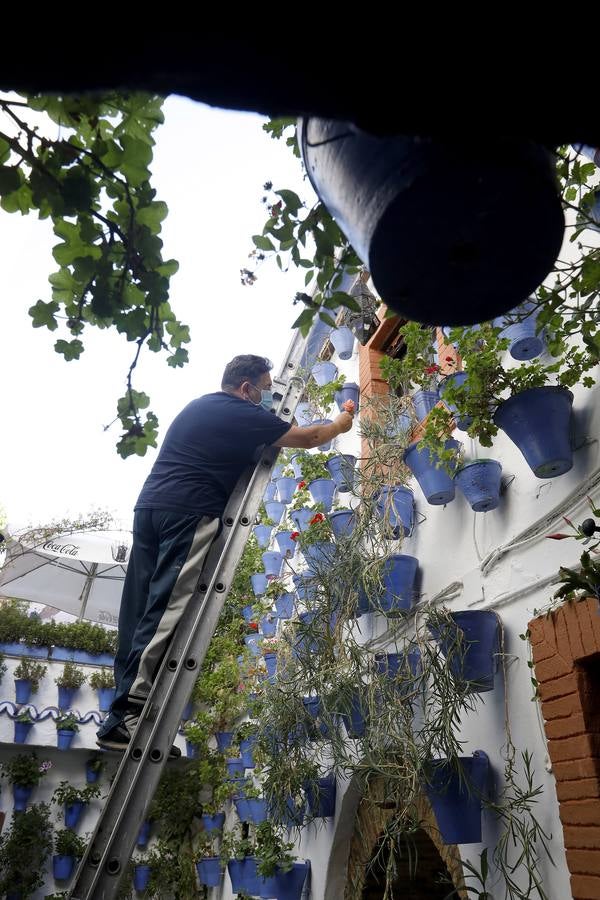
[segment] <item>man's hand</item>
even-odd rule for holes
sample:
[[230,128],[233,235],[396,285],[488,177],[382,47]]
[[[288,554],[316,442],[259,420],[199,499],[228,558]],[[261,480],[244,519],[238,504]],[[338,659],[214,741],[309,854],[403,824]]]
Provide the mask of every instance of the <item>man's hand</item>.
[[355,407],[354,401],[348,400],[343,403],[343,411],[336,419],[336,424],[340,429],[340,433],[344,433],[350,431],[352,427]]

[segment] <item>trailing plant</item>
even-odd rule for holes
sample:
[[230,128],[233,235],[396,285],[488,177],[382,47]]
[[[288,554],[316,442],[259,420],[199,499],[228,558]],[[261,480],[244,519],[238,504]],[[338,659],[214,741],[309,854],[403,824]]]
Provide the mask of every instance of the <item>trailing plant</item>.
[[52,840],[52,833],[49,807],[43,803],[31,805],[26,811],[13,814],[9,828],[3,831],[0,837],[0,893],[4,896],[11,893],[18,894],[24,898],[30,897],[44,884],[44,866],[50,852]]

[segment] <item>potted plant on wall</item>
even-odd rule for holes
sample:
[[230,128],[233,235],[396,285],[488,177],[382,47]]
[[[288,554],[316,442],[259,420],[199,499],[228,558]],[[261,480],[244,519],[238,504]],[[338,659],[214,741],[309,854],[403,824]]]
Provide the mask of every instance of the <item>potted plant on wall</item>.
[[28,703],[32,694],[37,693],[40,680],[45,676],[48,666],[27,658],[22,658],[13,673],[15,681],[16,703]]
[[18,744],[25,744],[30,731],[34,723],[34,721],[28,708],[24,709],[21,709],[14,721],[14,742]]
[[70,878],[73,872],[76,861],[83,857],[87,845],[85,840],[77,834],[70,828],[66,828],[55,832],[54,839],[53,873],[55,880],[66,880]]
[[40,761],[35,753],[29,754],[18,754],[0,765],[1,774],[12,784],[15,811],[24,811],[34,788],[52,767],[52,763],[48,760]]
[[76,666],[73,662],[67,661],[64,666],[62,673],[54,680],[58,687],[58,705],[61,710],[70,708],[76,691],[85,683],[86,677],[83,671]]
[[88,784],[86,788],[76,788],[67,781],[61,781],[54,791],[51,802],[64,807],[65,826],[68,828],[76,828],[84,811],[90,800],[100,795],[100,788],[96,785],[92,785]]
[[77,732],[79,731],[79,723],[77,717],[71,714],[65,714],[58,717],[55,722],[57,731],[57,745],[58,749],[65,750],[69,749]]
[[99,712],[107,712],[114,698],[115,690],[115,682],[113,670],[103,667],[98,671],[91,673],[89,680],[90,686],[98,692]]
[[33,805],[29,810],[13,814],[9,829],[4,829],[0,837],[0,894],[8,900],[23,900],[34,895],[37,890],[45,883],[44,867],[51,850],[52,836],[49,807],[42,803]]

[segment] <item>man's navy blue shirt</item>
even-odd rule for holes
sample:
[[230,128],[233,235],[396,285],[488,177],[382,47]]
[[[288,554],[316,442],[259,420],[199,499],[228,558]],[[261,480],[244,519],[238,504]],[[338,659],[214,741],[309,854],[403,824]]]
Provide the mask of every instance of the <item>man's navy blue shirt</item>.
[[162,447],[134,508],[151,508],[202,516],[221,517],[237,481],[244,469],[256,459],[258,447],[273,444],[289,430],[290,424],[260,407],[223,392],[216,392],[193,400],[176,417],[167,431]]

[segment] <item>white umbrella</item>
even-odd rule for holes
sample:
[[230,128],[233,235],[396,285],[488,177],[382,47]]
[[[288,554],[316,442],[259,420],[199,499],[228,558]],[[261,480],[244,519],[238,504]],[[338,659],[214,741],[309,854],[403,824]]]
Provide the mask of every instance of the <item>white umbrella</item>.
[[132,532],[106,530],[63,533],[34,539],[32,532],[13,532],[6,542],[6,560],[0,571],[0,589],[5,596],[44,604],[77,616],[104,624],[117,625],[123,583],[132,541]]

